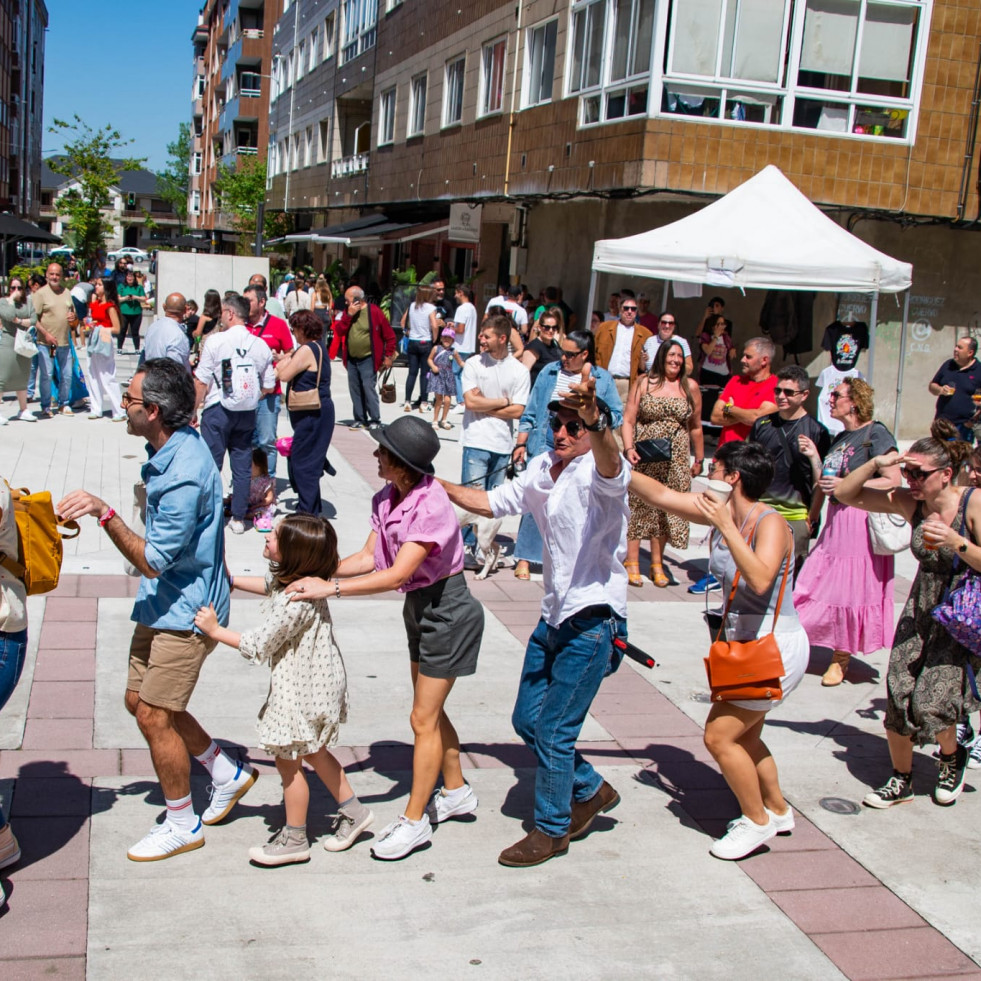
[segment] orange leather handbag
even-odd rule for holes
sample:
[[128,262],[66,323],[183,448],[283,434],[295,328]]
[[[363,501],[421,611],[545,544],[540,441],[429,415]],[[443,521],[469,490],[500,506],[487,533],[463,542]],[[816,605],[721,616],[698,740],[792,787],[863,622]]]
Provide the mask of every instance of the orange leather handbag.
[[[715,640],[710,647],[709,656],[704,660],[713,702],[740,700],[778,700],[782,698],[781,679],[784,673],[782,658],[774,633],[784,594],[790,567],[793,561],[792,539],[773,616],[773,626],[770,633],[747,641],[721,641],[722,628],[726,621],[730,606],[735,596],[740,573],[736,572]],[[751,548],[755,537],[755,527],[748,543]]]

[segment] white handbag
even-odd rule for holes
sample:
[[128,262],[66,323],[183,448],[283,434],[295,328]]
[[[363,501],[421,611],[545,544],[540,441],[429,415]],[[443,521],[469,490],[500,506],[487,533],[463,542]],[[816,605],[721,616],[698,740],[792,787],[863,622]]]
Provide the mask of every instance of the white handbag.
[[893,555],[910,547],[912,528],[901,515],[887,513],[869,512],[868,517],[868,529],[873,552],[878,555]]
[[14,350],[17,355],[28,358],[34,358],[38,353],[38,348],[36,344],[32,339],[30,333],[26,330],[17,328],[14,341]]

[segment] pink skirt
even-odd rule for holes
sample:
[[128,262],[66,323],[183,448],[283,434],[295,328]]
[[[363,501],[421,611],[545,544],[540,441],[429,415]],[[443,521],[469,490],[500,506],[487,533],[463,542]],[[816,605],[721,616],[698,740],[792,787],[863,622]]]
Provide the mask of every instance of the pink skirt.
[[829,648],[852,653],[869,653],[892,645],[894,633],[894,557],[873,554],[869,538],[866,513],[858,508],[830,503],[825,526],[802,568],[794,592],[794,605],[812,646]]

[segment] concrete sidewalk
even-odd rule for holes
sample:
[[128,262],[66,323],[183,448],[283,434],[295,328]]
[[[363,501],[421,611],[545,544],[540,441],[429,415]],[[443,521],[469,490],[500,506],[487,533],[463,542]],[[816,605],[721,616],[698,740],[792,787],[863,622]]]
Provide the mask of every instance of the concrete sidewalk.
[[[683,589],[702,569],[704,546],[670,556],[679,587],[631,590],[630,638],[659,661],[651,672],[628,662],[604,684],[582,733],[581,747],[622,795],[622,803],[564,856],[533,870],[503,869],[495,856],[530,828],[534,775],[530,755],[512,732],[509,720],[525,640],[537,619],[542,585],[516,581],[507,567],[471,586],[489,613],[479,671],[456,686],[446,707],[464,742],[466,772],[482,803],[473,818],[440,826],[430,847],[397,864],[372,861],[367,837],[348,852],[332,855],[315,846],[310,864],[271,870],[251,867],[245,854],[283,821],[281,790],[272,762],[254,750],[254,721],[268,684],[267,674],[221,646],[208,661],[191,707],[211,733],[258,764],[262,777],[225,825],[208,829],[206,848],[165,862],[138,866],[124,854],[164,810],[147,751],[122,702],[133,581],[93,520],[69,547],[59,590],[30,601],[31,652],[21,683],[0,717],[0,795],[25,852],[20,863],[1,873],[10,904],[0,915],[0,978],[366,978],[476,972],[487,978],[830,978],[981,977],[981,947],[972,914],[980,880],[974,773],[957,806],[941,810],[928,799],[937,768],[927,752],[916,754],[916,803],[882,813],[852,806],[889,771],[882,720],[887,651],[871,656],[836,690],[818,685],[828,653],[815,651],[810,676],[768,723],[767,736],[799,820],[796,832],[742,863],[711,859],[707,847],[736,813],[735,802],[700,741],[705,700],[703,604]],[[397,815],[408,793],[411,766],[410,687],[399,598],[336,601],[331,608],[349,676],[352,708],[338,751],[356,790],[375,812],[375,832]],[[144,455],[142,445],[119,425],[76,417],[0,428],[0,473],[14,484],[61,493],[80,485],[105,497],[125,515]],[[321,484],[344,553],[362,546],[376,477],[370,436],[338,427],[329,457],[339,473]],[[263,571],[259,534],[228,536],[228,564],[234,573]],[[313,777],[309,832],[318,839],[327,833],[333,802]],[[442,435],[439,475],[459,477],[459,427]],[[235,598],[231,626],[240,630],[256,620],[258,603]],[[341,373],[333,385],[339,420],[350,416]],[[914,568],[908,554],[898,564],[897,594],[904,593]],[[193,792],[203,808],[207,779],[195,769]],[[384,407],[386,422],[402,412],[400,404]]]

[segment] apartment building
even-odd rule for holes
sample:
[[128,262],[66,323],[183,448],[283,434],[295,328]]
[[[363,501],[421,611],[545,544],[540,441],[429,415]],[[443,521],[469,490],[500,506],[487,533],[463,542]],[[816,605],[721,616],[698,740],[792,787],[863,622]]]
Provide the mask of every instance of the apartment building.
[[[572,0],[477,0],[465,5],[447,0],[297,0],[278,23],[267,206],[292,210],[315,258],[336,251],[383,281],[389,268],[409,259],[422,269],[437,261],[488,297],[500,279],[521,279],[534,289],[558,283],[574,308],[585,307],[593,242],[667,224],[724,193],[774,163],[813,201],[875,247],[915,264],[912,316],[920,327],[911,351],[929,374],[948,356],[955,331],[981,332],[972,279],[981,254],[977,131],[981,84],[981,7],[973,0]],[[697,329],[705,304],[700,298],[677,298],[661,283],[620,284],[601,277],[601,291],[631,284],[671,303],[689,336]],[[733,293],[726,308],[743,338],[755,334],[762,297]],[[828,323],[844,308],[860,318],[870,312],[867,298],[819,296],[814,325]],[[898,340],[900,312],[888,300],[879,307],[879,333]],[[887,346],[875,371],[894,374]],[[802,360],[817,367],[821,354]]]
[[193,59],[191,180],[189,189],[188,222],[190,228],[211,231],[218,246],[236,237],[227,233],[231,222],[221,211],[213,188],[221,167],[234,168],[249,158],[265,159],[268,142],[270,69],[273,31],[282,9],[283,0],[206,0],[192,35]]

